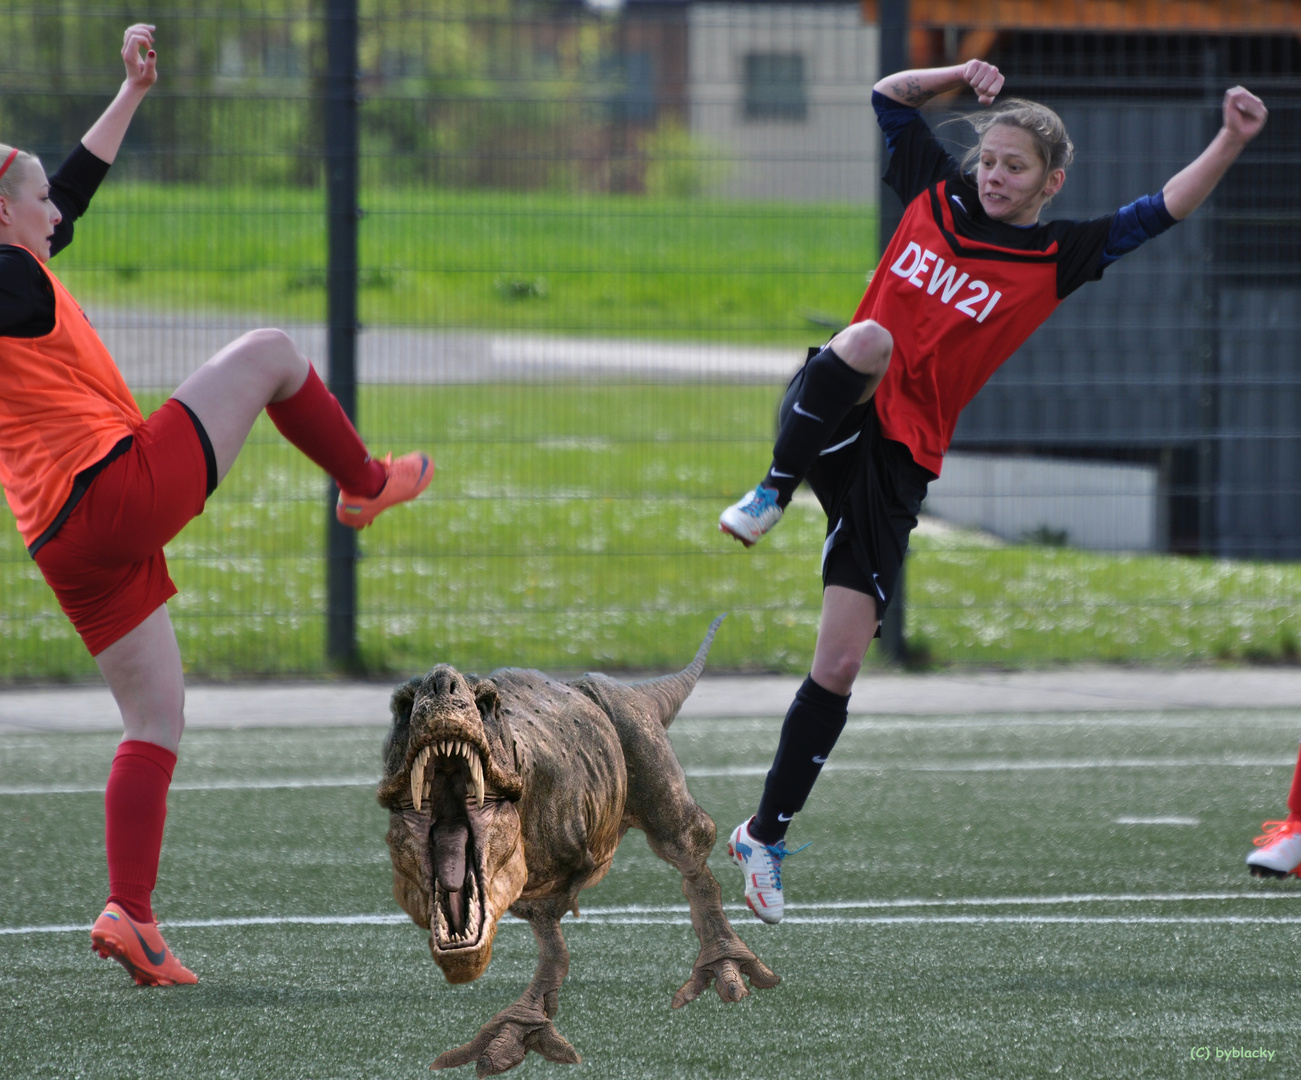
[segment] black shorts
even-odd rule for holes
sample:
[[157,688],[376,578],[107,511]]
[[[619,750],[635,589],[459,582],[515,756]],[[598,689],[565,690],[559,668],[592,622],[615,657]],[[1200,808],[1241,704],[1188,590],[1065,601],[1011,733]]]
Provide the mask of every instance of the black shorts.
[[[912,530],[933,474],[916,463],[906,445],[883,437],[873,400],[854,406],[835,431],[805,479],[827,515],[828,522],[822,560],[823,585],[837,585],[875,597],[880,619],[894,594]],[[802,368],[789,385],[778,413],[782,422],[795,402],[805,373]]]

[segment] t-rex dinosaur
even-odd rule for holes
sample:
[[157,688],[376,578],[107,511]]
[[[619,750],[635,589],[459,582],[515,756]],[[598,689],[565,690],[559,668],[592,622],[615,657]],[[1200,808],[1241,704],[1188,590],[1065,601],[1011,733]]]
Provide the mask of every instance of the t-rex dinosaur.
[[498,921],[506,911],[528,921],[539,944],[539,961],[532,982],[518,1000],[492,1018],[472,1041],[438,1055],[432,1069],[476,1063],[478,1077],[507,1071],[533,1050],[553,1061],[576,1064],[581,1058],[553,1024],[570,958],[559,925],[564,912],[577,910],[577,895],[606,875],[621,837],[632,826],[644,831],[653,850],[680,871],[701,950],[689,978],[672,998],[675,1010],[692,1001],[713,981],[723,1002],[737,1002],[748,995],[745,978],[756,988],[772,988],[780,979],[745,946],[723,913],[720,888],[706,864],[717,834],[712,819],[693,801],[666,732],[702,671],[721,616],[714,621],[692,664],[677,674],[628,685],[595,673],[565,684],[534,670],[502,668],[479,681],[444,663],[396,688],[391,700],[392,726],[385,743],[379,802],[391,811],[387,840],[393,866],[394,897],[417,925],[430,930],[430,951],[449,983],[478,979],[488,966]]

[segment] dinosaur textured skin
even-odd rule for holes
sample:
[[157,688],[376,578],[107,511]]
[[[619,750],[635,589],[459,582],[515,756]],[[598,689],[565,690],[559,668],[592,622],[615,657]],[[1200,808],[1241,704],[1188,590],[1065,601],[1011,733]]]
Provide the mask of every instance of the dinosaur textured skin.
[[505,667],[479,680],[444,663],[396,688],[391,700],[392,725],[384,746],[384,772],[377,799],[391,813],[387,838],[393,869],[393,896],[417,925],[429,930],[432,956],[450,983],[470,982],[486,971],[499,918],[507,911],[529,922],[540,949],[534,978],[518,1000],[489,1020],[474,1039],[437,1057],[433,1069],[475,1064],[478,1077],[505,1072],[534,1051],[553,1061],[576,1064],[581,1058],[553,1024],[570,958],[559,925],[565,912],[577,911],[578,893],[602,880],[627,829],[641,829],[655,852],[679,871],[701,949],[689,977],[671,1001],[674,1009],[691,1002],[712,983],[723,1002],[740,1002],[753,988],[773,988],[780,980],[739,938],[723,913],[720,888],[706,864],[717,835],[713,821],[693,800],[666,730],[698,680],[720,619],[715,620],[691,665],[676,674],[629,685],[598,674],[563,683],[537,671]]

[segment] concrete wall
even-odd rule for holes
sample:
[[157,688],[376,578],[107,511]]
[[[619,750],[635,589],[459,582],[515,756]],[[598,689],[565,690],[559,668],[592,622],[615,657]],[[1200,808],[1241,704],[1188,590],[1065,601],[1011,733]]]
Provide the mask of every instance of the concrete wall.
[[1215,494],[1217,551],[1245,557],[1301,559],[1301,288],[1230,287],[1219,293],[1219,323],[1220,388],[1216,399],[1219,434],[1215,447],[1218,455]]
[[1073,547],[1106,551],[1155,551],[1165,547],[1158,473],[1155,467],[953,452],[946,455],[941,477],[929,487],[925,511],[953,524],[982,529],[1011,542],[1023,539],[1029,534],[1056,535]]
[[[729,197],[807,201],[876,201],[879,170],[878,130],[870,103],[871,89],[877,78],[877,27],[863,23],[859,4],[793,4],[751,5],[704,3],[689,7],[688,93],[691,132],[715,150],[722,165],[714,193]],[[745,58],[750,53],[800,54],[805,62],[808,110],[804,120],[746,119],[744,98]]]

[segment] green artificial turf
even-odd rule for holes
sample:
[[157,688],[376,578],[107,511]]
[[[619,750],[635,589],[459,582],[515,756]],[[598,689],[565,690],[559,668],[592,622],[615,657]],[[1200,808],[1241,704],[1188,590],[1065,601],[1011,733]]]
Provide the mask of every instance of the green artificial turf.
[[[740,907],[741,881],[719,842],[710,862],[737,930],[784,982],[731,1006],[708,994],[676,1013],[668,1004],[697,954],[676,875],[631,831],[605,880],[581,898],[582,917],[563,922],[572,960],[556,1023],[585,1059],[577,1068],[528,1059],[516,1076],[821,1080],[828,1076],[1031,1078],[1290,1076],[1301,1061],[1298,883],[1251,880],[1241,862],[1261,820],[1281,812],[1293,763],[1294,714],[1247,711],[852,719],[790,841],[813,845],[786,862],[789,917],[779,928],[761,927]],[[502,924],[488,973],[470,986],[447,985],[428,956],[424,933],[404,919],[390,896],[384,813],[373,800],[383,728],[257,730],[189,732],[173,786],[156,905],[172,947],[201,977],[197,987],[145,991],[87,948],[87,928],[103,901],[102,786],[116,735],[0,735],[0,1018],[4,1075],[34,1079],[412,1078],[516,998],[531,976],[537,948],[522,923]],[[679,720],[671,733],[694,795],[724,833],[753,808],[781,718]],[[1194,1060],[1198,1048],[1272,1051],[1275,1059]]]

